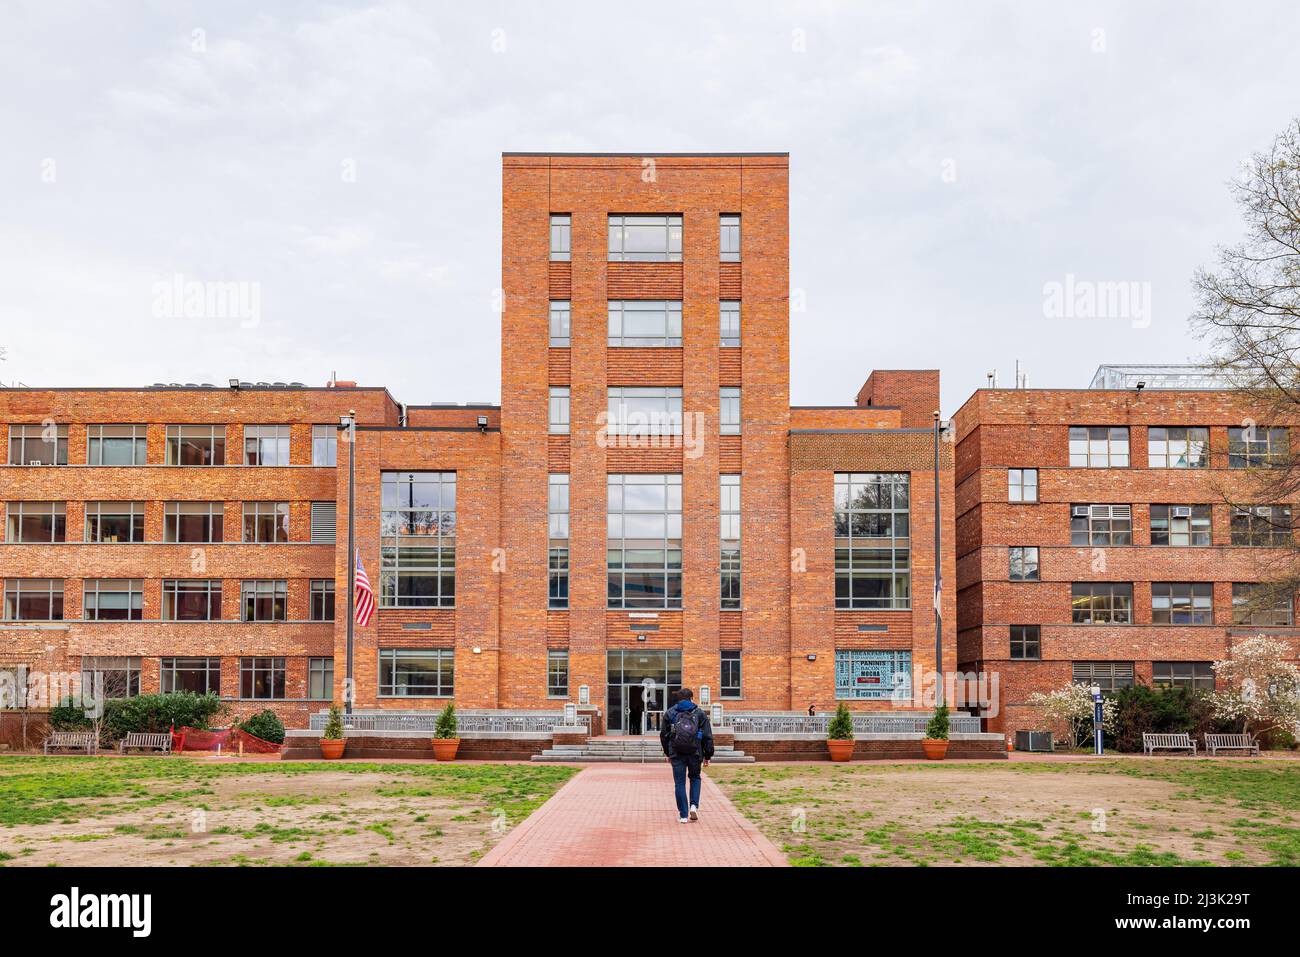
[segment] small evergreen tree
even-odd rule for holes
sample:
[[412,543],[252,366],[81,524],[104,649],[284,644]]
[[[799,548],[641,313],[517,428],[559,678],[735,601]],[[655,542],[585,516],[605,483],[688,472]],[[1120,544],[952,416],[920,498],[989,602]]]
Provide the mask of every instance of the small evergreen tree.
[[854,740],[854,733],[851,713],[845,704],[841,701],[828,727],[828,740]]
[[449,739],[457,737],[458,724],[455,712],[454,703],[449,702],[439,715],[435,725],[435,737],[441,739]]
[[925,734],[927,739],[940,740],[949,740],[950,726],[949,709],[947,705],[939,705],[927,725]]
[[341,711],[338,705],[332,705],[330,709],[328,718],[322,733],[323,739],[333,741],[344,740],[344,731]]

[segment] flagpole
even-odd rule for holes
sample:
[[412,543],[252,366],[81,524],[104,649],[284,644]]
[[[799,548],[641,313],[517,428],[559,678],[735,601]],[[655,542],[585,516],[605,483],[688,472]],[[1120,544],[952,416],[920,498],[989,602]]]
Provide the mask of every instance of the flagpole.
[[347,417],[348,467],[347,538],[348,565],[346,647],[346,666],[344,690],[345,713],[350,717],[353,712],[354,684],[354,634],[355,612],[355,564],[356,560],[354,510],[356,433],[355,410],[350,410]]
[[941,569],[941,523],[939,455],[940,431],[940,410],[935,410],[934,415],[934,588],[936,675],[936,706],[944,705],[944,681],[942,661]]

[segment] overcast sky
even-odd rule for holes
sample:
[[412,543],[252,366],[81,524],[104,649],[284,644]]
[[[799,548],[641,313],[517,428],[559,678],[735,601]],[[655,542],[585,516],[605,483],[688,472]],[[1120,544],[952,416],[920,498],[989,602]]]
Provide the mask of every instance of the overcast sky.
[[[1241,231],[1226,185],[1248,153],[1265,148],[1295,113],[1300,22],[1293,2],[1213,3],[579,3],[36,3],[6,2],[0,14],[0,344],[8,348],[0,381],[52,386],[277,380],[322,385],[331,374],[389,388],[407,402],[499,400],[500,152],[505,151],[790,151],[792,287],[804,307],[792,313],[792,400],[797,404],[849,403],[871,368],[941,367],[948,414],[996,367],[1007,386],[1018,358],[1036,386],[1084,387],[1100,362],[1185,362],[1203,349],[1186,331],[1192,271]],[[256,322],[230,317],[187,318],[159,300],[158,283],[242,281],[259,296]],[[1118,318],[1048,316],[1044,286],[1074,282],[1138,282],[1151,298]]]

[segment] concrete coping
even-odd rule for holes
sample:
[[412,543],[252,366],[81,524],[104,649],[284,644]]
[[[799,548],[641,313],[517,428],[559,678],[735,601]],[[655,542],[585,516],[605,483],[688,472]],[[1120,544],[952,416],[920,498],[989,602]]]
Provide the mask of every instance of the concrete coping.
[[[737,742],[752,740],[756,741],[775,740],[810,741],[827,739],[824,733],[805,732],[795,733],[768,733],[736,732],[734,736]],[[878,733],[856,734],[855,741],[920,741],[924,739],[924,734],[919,732]],[[951,733],[949,741],[1006,741],[1001,733],[979,733]]]
[[[499,740],[551,740],[552,731],[502,731],[470,732],[466,731],[457,736],[462,740],[480,739]],[[431,740],[434,735],[429,731],[345,729],[345,739],[360,738]],[[292,738],[309,740],[315,742],[321,738],[322,732],[308,729],[286,729],[286,743]]]

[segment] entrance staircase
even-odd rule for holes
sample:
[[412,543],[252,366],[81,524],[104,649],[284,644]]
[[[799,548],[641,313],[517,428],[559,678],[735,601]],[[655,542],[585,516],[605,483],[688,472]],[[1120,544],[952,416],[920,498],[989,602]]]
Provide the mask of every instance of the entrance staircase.
[[[634,763],[657,763],[665,761],[658,737],[654,736],[620,736],[592,737],[584,744],[557,745],[531,757],[533,762],[561,762],[584,763],[611,762]],[[754,757],[732,747],[718,745],[711,761],[715,763],[754,763]]]

